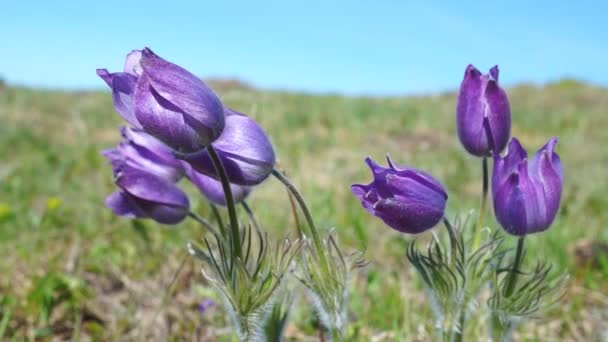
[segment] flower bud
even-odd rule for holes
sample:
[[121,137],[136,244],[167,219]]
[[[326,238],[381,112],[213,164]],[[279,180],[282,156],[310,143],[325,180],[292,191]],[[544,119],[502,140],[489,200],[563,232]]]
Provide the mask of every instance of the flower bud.
[[443,216],[448,196],[444,189],[443,185],[426,172],[410,168],[399,168],[394,165],[391,160],[387,157],[389,168],[382,167],[368,157],[366,161],[372,171],[374,179],[369,185],[358,184],[352,185],[352,191],[362,202],[363,206],[370,212],[381,219],[389,226],[403,233],[416,234],[428,230],[437,224]]
[[138,129],[130,128],[123,128],[122,132],[124,139],[117,148],[104,151],[104,155],[109,159],[113,167],[116,185],[121,189],[106,198],[106,205],[112,209],[117,215],[135,218],[151,218],[161,223],[168,224],[175,224],[182,220],[189,212],[189,202],[187,196],[174,184],[185,175],[185,166],[173,156],[172,150],[153,137]]
[[531,161],[527,161],[527,153],[515,137],[510,142],[507,155],[503,157],[495,155],[492,183],[494,210],[498,221],[509,234],[520,236],[543,231],[549,228],[556,216],[560,203],[564,177],[563,168],[559,156],[554,152],[558,139],[553,138],[539,150]]
[[131,125],[143,129],[175,150],[184,153],[192,153],[205,148],[221,134],[224,126],[224,116],[222,103],[215,93],[199,78],[181,67],[167,61],[156,55],[146,47],[143,51],[134,50],[127,57],[124,68],[125,72],[110,73],[105,69],[98,69],[96,73],[112,88],[114,104],[117,110]]
[[116,179],[116,184],[120,187],[120,191],[114,193],[107,198],[105,203],[110,208],[118,215],[133,218],[150,218],[160,223],[167,224],[176,224],[183,220],[189,213],[189,201],[187,195],[173,183],[167,180],[134,168],[125,168],[118,172]]
[[506,92],[498,84],[499,71],[497,66],[493,67],[488,74],[483,75],[473,65],[469,65],[466,70],[459,93],[457,107],[457,128],[460,141],[468,152],[476,156],[488,156],[492,150],[498,154],[506,147],[510,135],[511,123],[511,114],[510,107]]
[[[213,144],[226,170],[230,183],[249,186],[259,184],[267,178],[273,170],[275,162],[275,153],[268,136],[263,129],[256,121],[245,115],[230,109],[226,107],[226,122],[225,127],[221,135]],[[198,172],[219,180],[211,159],[207,151],[203,150],[197,153],[180,156],[183,160],[187,162]]]

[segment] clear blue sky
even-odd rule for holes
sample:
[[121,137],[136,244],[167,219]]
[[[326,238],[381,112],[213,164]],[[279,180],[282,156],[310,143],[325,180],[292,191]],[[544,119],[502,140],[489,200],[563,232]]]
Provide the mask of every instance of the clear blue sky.
[[501,66],[501,81],[506,84],[525,82],[543,83],[565,77],[572,77],[608,86],[608,1],[485,1],[481,2],[451,1],[423,1],[417,2],[392,0],[344,1],[319,0],[297,1],[76,1],[5,1],[0,7],[0,76],[12,84],[59,88],[101,88],[105,86],[95,74],[97,66],[120,71],[126,53],[133,49],[149,46],[160,55],[187,68],[200,76],[238,78],[264,88],[283,88],[316,92],[337,92],[349,94],[404,94],[433,92],[457,88],[467,63],[472,63],[485,70],[495,64]]

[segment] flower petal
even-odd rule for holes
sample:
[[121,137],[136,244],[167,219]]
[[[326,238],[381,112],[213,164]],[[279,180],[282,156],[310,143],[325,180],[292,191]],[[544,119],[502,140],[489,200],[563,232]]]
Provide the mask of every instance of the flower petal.
[[185,120],[205,133],[201,136],[207,136],[208,144],[220,135],[224,127],[224,111],[221,101],[213,91],[199,78],[183,68],[167,61],[156,55],[150,49],[146,48],[142,52],[142,57],[140,63],[150,85],[158,95],[177,108],[186,116]]
[[113,210],[116,215],[122,216],[130,218],[138,218],[145,217],[145,215],[140,208],[137,207],[129,198],[127,194],[122,191],[116,191],[106,198],[105,203],[109,208]]
[[[253,119],[242,115],[228,115],[226,119],[226,125],[221,135],[213,144],[221,159],[231,183],[242,185],[256,185],[265,180],[271,173],[275,163],[275,156],[273,147],[266,133]],[[217,178],[216,172],[208,152],[205,150],[181,157],[192,166],[196,171],[212,177]]]
[[[188,177],[201,193],[213,203],[224,206],[228,205],[227,204],[221,182],[215,179],[197,172],[190,168],[188,171]],[[237,203],[241,202],[248,196],[252,189],[251,187],[232,184],[230,186],[234,201]]]
[[137,77],[142,74],[143,70],[140,63],[142,56],[142,50],[132,50],[127,56],[125,62],[124,68],[124,72],[132,75]]
[[144,72],[139,78],[136,85],[134,94],[135,106],[135,115],[145,131],[157,138],[178,151],[188,153],[198,151],[205,147],[209,142],[209,138],[211,131],[200,133],[206,129],[198,126],[196,131],[186,120],[184,113],[170,102],[162,97],[151,87],[146,74]]
[[112,95],[114,106],[121,116],[130,124],[135,127],[141,128],[141,125],[135,115],[133,97],[134,90],[137,79],[135,76],[125,73],[110,73],[105,69],[98,69],[97,74],[109,85],[112,90]]
[[443,216],[443,210],[439,210],[433,206],[429,206],[423,203],[405,201],[402,199],[389,198],[379,201],[374,205],[375,215],[381,218],[389,226],[401,232],[411,234],[418,234],[434,226],[440,221]]
[[129,194],[135,197],[152,202],[179,207],[189,208],[189,200],[185,193],[174,184],[167,180],[145,172],[132,168],[126,167],[117,175],[116,184]]

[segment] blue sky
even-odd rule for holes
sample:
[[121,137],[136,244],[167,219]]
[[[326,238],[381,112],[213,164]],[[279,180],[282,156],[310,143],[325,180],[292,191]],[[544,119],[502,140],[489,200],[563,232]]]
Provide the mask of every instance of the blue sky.
[[565,77],[572,77],[608,86],[608,2],[530,1],[425,1],[415,2],[390,0],[352,1],[115,1],[14,1],[3,3],[0,12],[0,76],[12,84],[58,88],[101,88],[105,86],[95,74],[97,66],[120,71],[126,52],[147,45],[160,55],[204,77],[238,78],[264,88],[282,88],[315,92],[335,92],[349,94],[411,94],[441,91],[457,88],[467,64],[472,63],[485,70],[495,64],[501,67],[501,82],[508,85],[523,82],[543,83]]

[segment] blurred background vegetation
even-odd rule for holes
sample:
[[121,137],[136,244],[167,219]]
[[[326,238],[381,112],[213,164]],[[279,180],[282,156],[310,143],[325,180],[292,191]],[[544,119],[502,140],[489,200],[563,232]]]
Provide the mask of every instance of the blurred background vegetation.
[[[109,92],[67,92],[14,87],[0,83],[0,338],[75,340],[81,339],[230,340],[230,324],[221,307],[215,306],[202,313],[198,309],[199,302],[216,294],[203,282],[198,263],[186,256],[185,242],[203,233],[199,226],[189,220],[174,227],[116,217],[103,204],[104,198],[114,190],[111,169],[99,152],[119,143],[121,118],[114,112]],[[421,284],[405,257],[405,249],[411,238],[398,234],[367,213],[350,191],[351,183],[367,183],[371,176],[363,160],[369,155],[381,162],[387,152],[397,162],[428,170],[447,185],[450,195],[449,216],[476,210],[481,186],[481,161],[465,153],[458,141],[455,129],[455,93],[410,97],[349,97],[259,90],[237,81],[211,81],[226,105],[251,115],[263,125],[273,139],[281,163],[305,195],[320,227],[335,229],[343,245],[352,250],[365,249],[370,264],[353,280],[350,339],[366,341],[429,341],[433,333],[432,318]],[[522,340],[587,341],[600,340],[608,335],[608,263],[601,253],[608,238],[607,183],[608,147],[608,90],[569,80],[542,86],[522,85],[508,89],[513,115],[512,134],[520,139],[531,155],[552,136],[560,136],[558,150],[565,167],[566,180],[561,211],[549,232],[529,237],[530,254],[543,258],[571,274],[570,287],[562,303],[542,319],[525,322],[517,337]],[[283,187],[271,178],[254,192],[249,202],[274,239],[296,233]],[[320,335],[305,296],[299,297],[287,333],[294,341]],[[195,209],[207,215],[208,205],[195,189],[185,184]],[[174,274],[184,259],[186,264],[169,290]],[[481,325],[469,327],[472,334],[484,334]]]

